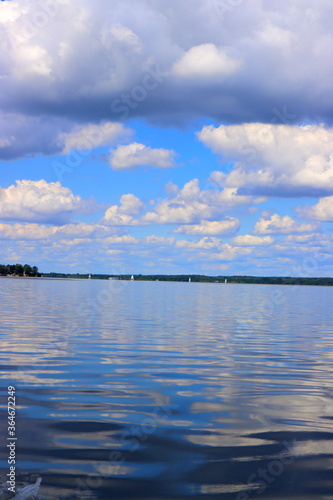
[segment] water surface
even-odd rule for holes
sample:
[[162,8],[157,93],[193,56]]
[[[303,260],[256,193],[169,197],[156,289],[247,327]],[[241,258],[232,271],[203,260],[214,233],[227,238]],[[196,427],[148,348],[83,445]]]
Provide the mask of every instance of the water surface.
[[[17,392],[17,474],[19,480],[31,483],[37,476],[42,477],[42,494],[50,499],[151,499],[155,500],[198,499],[246,500],[256,498],[305,500],[333,498],[333,288],[195,283],[74,281],[1,278],[0,282],[1,402],[1,439],[2,457],[6,457],[6,394],[8,385],[15,385]],[[2,476],[8,473],[6,461],[1,461]]]

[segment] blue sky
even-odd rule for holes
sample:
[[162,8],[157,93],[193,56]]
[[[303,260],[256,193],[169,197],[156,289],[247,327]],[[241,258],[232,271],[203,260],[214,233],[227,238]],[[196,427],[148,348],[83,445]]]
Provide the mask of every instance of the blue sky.
[[0,262],[7,263],[21,262],[39,266],[42,271],[164,274],[168,273],[328,276],[332,276],[333,166],[333,96],[331,91],[333,35],[332,30],[333,8],[330,0],[277,2],[250,0],[244,2],[184,0],[100,1],[98,11],[91,0],[52,0],[44,4],[35,0],[1,1],[0,110]]

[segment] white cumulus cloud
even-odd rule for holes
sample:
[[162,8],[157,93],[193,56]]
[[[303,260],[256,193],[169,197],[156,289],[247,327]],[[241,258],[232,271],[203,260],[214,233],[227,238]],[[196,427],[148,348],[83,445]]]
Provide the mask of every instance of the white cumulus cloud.
[[318,225],[313,223],[301,223],[296,221],[291,217],[287,215],[285,216],[281,216],[277,214],[274,214],[270,216],[265,216],[260,219],[256,224],[254,230],[255,234],[282,234],[303,233],[312,232],[318,229]]
[[144,204],[139,198],[132,194],[123,194],[120,199],[120,205],[111,205],[107,210],[102,221],[104,224],[117,226],[136,225],[140,224],[140,221],[134,216],[139,216],[145,208]]
[[231,209],[240,206],[252,205],[255,203],[260,203],[264,200],[260,198],[255,199],[250,196],[241,196],[237,194],[237,190],[233,188],[228,188],[220,190],[201,190],[198,179],[193,179],[186,183],[183,188],[177,191],[173,185],[172,190],[174,194],[171,198],[163,200],[155,207],[154,211],[147,212],[143,217],[142,220],[149,223],[168,224],[196,224],[203,220],[215,219]]
[[248,123],[241,125],[222,125],[218,127],[206,126],[198,134],[199,139],[214,152],[220,154],[224,159],[235,163],[234,169],[228,174],[219,174],[219,180],[225,187],[235,187],[247,193],[273,194],[283,196],[329,194],[333,189],[333,128],[328,128],[321,125],[306,125],[302,126],[280,125],[257,123]]
[[255,236],[247,234],[248,235],[241,235],[234,237],[232,241],[235,245],[242,246],[266,246],[270,245],[275,241],[270,236],[258,237],[260,236]]
[[124,139],[132,135],[133,131],[125,128],[122,124],[115,122],[108,122],[99,126],[99,125],[90,124],[83,127],[77,127],[72,131],[67,133],[63,133],[58,136],[58,143],[63,145],[63,149],[62,154],[68,154],[72,150],[89,151],[97,147],[109,145],[120,139]]
[[321,221],[333,221],[333,196],[329,196],[321,199],[319,201],[316,205],[312,206],[302,207],[298,207],[297,210],[299,216],[310,219]]
[[52,239],[56,241],[60,238],[72,240],[77,242],[82,239],[92,238],[108,238],[113,232],[112,228],[103,226],[98,224],[89,224],[80,222],[82,223],[72,223],[61,226],[47,226],[36,223],[30,223],[0,224],[0,239],[17,240],[48,240]]
[[311,234],[290,235],[286,236],[285,240],[286,242],[297,243],[307,243],[315,241],[321,238],[323,238],[323,235],[319,233],[309,233]]
[[224,48],[220,48],[211,43],[208,43],[195,46],[186,51],[174,65],[172,70],[175,75],[183,77],[211,77],[223,75],[228,75],[234,73],[240,65],[239,61],[235,60],[228,56],[227,52]]
[[18,221],[39,222],[61,224],[69,221],[75,214],[88,212],[94,209],[94,203],[83,199],[79,196],[74,195],[71,190],[63,186],[58,182],[54,182],[48,183],[44,180],[35,181],[25,180],[18,180],[15,185],[12,185],[7,188],[0,188],[0,219],[7,221]]
[[210,236],[221,235],[228,235],[233,234],[239,229],[240,225],[239,219],[232,217],[226,218],[228,219],[217,221],[213,221],[201,220],[198,224],[194,224],[182,225],[173,232],[177,233],[197,236],[204,235]]
[[158,168],[171,168],[175,166],[174,158],[176,154],[173,150],[169,150],[162,148],[158,148],[154,149],[139,143],[130,143],[132,144],[118,146],[115,150],[111,151],[110,166],[115,170],[126,170],[141,166],[150,166]]

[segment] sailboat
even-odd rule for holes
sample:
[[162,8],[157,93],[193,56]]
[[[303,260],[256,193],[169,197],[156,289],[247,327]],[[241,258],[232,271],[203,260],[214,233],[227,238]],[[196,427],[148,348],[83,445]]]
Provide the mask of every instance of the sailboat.
[[134,281],[134,275],[131,276],[131,281]]

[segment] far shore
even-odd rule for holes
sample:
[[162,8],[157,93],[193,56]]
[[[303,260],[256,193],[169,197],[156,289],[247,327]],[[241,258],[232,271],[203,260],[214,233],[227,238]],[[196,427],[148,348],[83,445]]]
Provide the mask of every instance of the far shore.
[[91,274],[73,274],[51,273],[40,273],[40,276],[24,276],[12,275],[0,276],[1,278],[5,278],[11,280],[15,279],[24,280],[35,280],[74,281],[110,280],[115,281],[119,280],[124,281],[134,281],[175,282],[180,282],[192,284],[197,283],[207,283],[224,285],[225,286],[237,284],[287,285],[292,286],[333,286],[333,278],[325,277],[267,277],[245,276],[216,276],[194,275],[117,275]]

